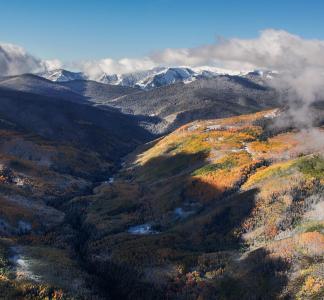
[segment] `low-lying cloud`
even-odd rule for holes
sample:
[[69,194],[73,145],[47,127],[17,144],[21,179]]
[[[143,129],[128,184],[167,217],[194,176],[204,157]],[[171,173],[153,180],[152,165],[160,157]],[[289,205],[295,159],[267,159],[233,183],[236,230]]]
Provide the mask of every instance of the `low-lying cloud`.
[[87,61],[77,62],[73,63],[73,66],[88,75],[90,79],[95,79],[104,73],[109,74],[119,74],[135,72],[139,71],[148,70],[153,68],[157,66],[155,62],[148,57],[137,59],[129,58],[125,58],[117,60],[109,58],[99,60],[91,61]]

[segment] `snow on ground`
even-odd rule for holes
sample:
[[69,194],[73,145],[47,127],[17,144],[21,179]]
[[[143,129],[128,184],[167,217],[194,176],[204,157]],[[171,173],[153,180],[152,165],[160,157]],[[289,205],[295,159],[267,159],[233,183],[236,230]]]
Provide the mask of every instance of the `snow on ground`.
[[153,234],[157,234],[158,232],[152,229],[152,225],[147,223],[143,224],[130,227],[128,230],[128,231],[130,234],[141,235]]
[[251,150],[247,144],[248,143],[243,142],[243,149],[248,153],[252,155],[255,153],[252,151]]
[[31,280],[36,282],[40,282],[41,280],[41,276],[35,274],[32,270],[32,266],[35,262],[24,253],[23,248],[23,247],[18,246],[14,246],[10,248],[12,249],[10,250],[14,253],[13,254],[10,258],[11,263],[14,265],[15,273],[18,280]]
[[24,186],[25,184],[25,180],[22,178],[17,177],[13,179],[13,182],[18,186]]
[[187,128],[187,131],[193,131],[197,130],[200,126],[199,124],[195,124],[191,125],[191,126]]
[[236,128],[236,126],[226,125],[215,124],[207,126],[206,125],[205,132],[208,132],[214,130],[226,130]]
[[114,179],[115,178],[111,177],[106,181],[103,182],[106,184],[110,184],[114,183]]
[[270,119],[274,118],[280,114],[280,113],[279,109],[276,109],[264,115],[265,118],[270,118]]

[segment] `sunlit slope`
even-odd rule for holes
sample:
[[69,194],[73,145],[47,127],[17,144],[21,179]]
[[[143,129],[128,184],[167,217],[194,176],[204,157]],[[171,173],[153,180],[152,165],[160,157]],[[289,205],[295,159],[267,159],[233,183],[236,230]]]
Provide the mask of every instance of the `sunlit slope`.
[[100,265],[100,275],[115,274],[117,283],[114,288],[124,295],[129,291],[128,284],[136,282],[153,294],[166,295],[179,299],[195,299],[200,296],[204,299],[248,299],[252,293],[257,298],[265,294],[271,299],[289,294],[301,299],[320,298],[323,292],[323,195],[324,160],[323,155],[323,129],[317,128],[306,130],[278,129],[276,125],[277,109],[232,118],[193,122],[154,142],[142,147],[128,157],[124,167],[113,180],[98,187],[93,196],[74,199],[70,206],[87,208],[83,225],[91,234],[85,247],[89,260],[95,265]]

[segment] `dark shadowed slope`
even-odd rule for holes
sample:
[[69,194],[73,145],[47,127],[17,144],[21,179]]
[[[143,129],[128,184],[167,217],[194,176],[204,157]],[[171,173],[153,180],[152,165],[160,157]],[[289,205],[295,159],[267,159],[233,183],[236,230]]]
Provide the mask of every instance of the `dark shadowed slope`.
[[129,94],[137,92],[138,89],[129,87],[117,86],[99,83],[94,81],[80,80],[74,80],[66,82],[54,82],[38,76],[30,74],[24,74],[22,75],[6,77],[0,79],[0,87],[10,88],[9,89],[47,96],[56,97],[75,102],[84,102],[91,101],[91,102],[103,104],[107,101]]
[[109,159],[115,160],[118,159],[138,144],[148,139],[150,136],[146,131],[138,126],[135,117],[124,115],[112,109],[104,111],[88,105],[75,103],[57,98],[48,97],[5,89],[0,89],[0,119],[6,122],[10,122],[16,124],[21,128],[25,130],[39,135],[45,138],[56,141],[73,144],[79,147],[94,150]]
[[35,75],[29,74],[24,74],[22,75],[7,77],[0,79],[0,87],[18,91],[32,93],[49,97],[55,97],[75,102],[85,103],[86,99],[82,96],[76,93],[72,90],[66,87],[60,85],[56,83]]

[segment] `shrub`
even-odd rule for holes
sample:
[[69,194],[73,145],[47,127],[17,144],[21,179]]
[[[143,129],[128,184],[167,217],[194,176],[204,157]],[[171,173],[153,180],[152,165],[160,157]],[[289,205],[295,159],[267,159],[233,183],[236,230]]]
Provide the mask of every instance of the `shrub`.
[[308,176],[313,177],[319,179],[324,179],[324,157],[320,155],[316,155],[311,157],[303,158],[299,161],[297,165],[300,171],[304,174]]

